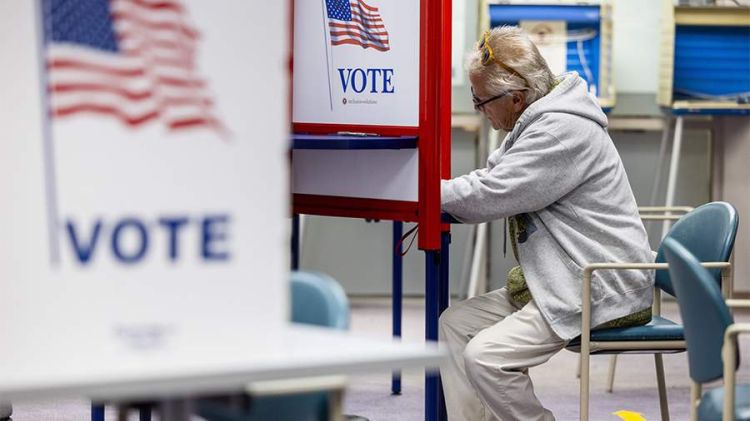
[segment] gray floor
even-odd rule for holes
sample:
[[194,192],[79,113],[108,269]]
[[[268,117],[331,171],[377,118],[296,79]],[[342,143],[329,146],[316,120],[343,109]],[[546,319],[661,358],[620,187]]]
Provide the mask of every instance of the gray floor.
[[[645,355],[628,355],[619,357],[614,393],[605,393],[609,356],[592,357],[591,376],[591,420],[620,420],[612,413],[622,410],[638,411],[648,420],[659,420],[660,416],[653,357]],[[361,415],[373,421],[423,420],[423,373],[411,372],[404,375],[402,396],[390,396],[390,378],[388,374],[367,376],[353,378],[345,402],[346,413]],[[576,420],[578,416],[579,383],[575,377],[578,354],[562,351],[548,362],[530,371],[539,398],[555,415],[558,420]],[[689,382],[686,354],[664,355],[665,373],[668,389],[671,419],[679,421],[688,420]],[[353,331],[374,337],[388,337],[390,330],[390,305],[386,300],[378,301],[353,301],[352,324]],[[422,301],[411,300],[404,307],[404,341],[422,341],[424,325]],[[675,302],[666,302],[663,313],[674,321],[680,320]],[[750,380],[750,369],[743,363],[738,378],[745,381]],[[746,350],[750,349],[750,338],[745,338],[740,346]],[[750,315],[736,315],[736,321],[750,321]]]
[[[628,355],[620,358],[614,394],[604,392],[609,357],[593,357],[592,362],[592,395],[591,420],[619,420],[611,413],[621,410],[635,411],[644,415],[647,420],[660,420],[653,360],[651,356]],[[423,419],[423,373],[415,371],[403,374],[403,395],[393,397],[390,393],[390,374],[384,373],[351,378],[345,401],[345,412],[366,417],[373,421],[406,421]],[[553,411],[558,420],[576,420],[578,415],[578,382],[575,376],[577,354],[563,351],[541,366],[531,370],[537,393],[544,404]],[[17,402],[14,406],[14,421],[83,421],[89,419],[89,402],[82,400],[66,400],[47,402]],[[352,331],[362,335],[381,338],[390,338],[390,305],[388,300],[369,299],[352,301]],[[672,420],[688,420],[689,383],[686,354],[665,355],[665,367]],[[424,328],[422,300],[407,300],[404,310],[403,341],[422,342]],[[679,319],[675,303],[666,303],[664,313],[674,320]],[[743,364],[738,377],[742,380],[750,380],[750,370]],[[750,337],[742,341],[742,349],[750,350]],[[750,315],[738,315],[736,321],[750,321]],[[114,412],[107,413],[107,420],[115,420]],[[130,419],[137,420],[134,413]]]

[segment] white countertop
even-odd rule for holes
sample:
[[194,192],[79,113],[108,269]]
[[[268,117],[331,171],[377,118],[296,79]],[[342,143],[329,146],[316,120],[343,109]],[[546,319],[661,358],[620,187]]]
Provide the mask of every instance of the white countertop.
[[[3,401],[33,400],[66,397],[80,397],[105,400],[190,396],[204,393],[242,390],[250,382],[336,374],[348,374],[361,372],[388,371],[394,368],[437,368],[443,357],[434,344],[408,344],[358,337],[344,332],[299,325],[289,325],[282,329],[265,331],[248,329],[244,335],[237,334],[230,338],[213,337],[192,346],[174,346],[155,349],[109,351],[103,350],[93,358],[81,348],[80,359],[66,351],[63,343],[59,349],[47,349],[48,358],[36,356],[30,358],[22,353],[7,352],[13,344],[5,344],[0,354],[0,396]],[[232,345],[220,347],[220,343]]]

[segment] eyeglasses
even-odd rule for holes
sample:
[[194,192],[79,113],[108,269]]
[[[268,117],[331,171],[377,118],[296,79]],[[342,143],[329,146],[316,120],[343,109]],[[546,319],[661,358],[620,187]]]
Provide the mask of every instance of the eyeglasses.
[[496,58],[492,49],[489,44],[489,31],[485,31],[482,41],[479,43],[478,48],[482,53],[481,59],[481,63],[486,66],[493,62],[508,72],[522,79],[527,87],[530,87],[528,80],[523,76],[512,68]]
[[493,101],[502,98],[512,92],[510,91],[505,91],[499,94],[483,100],[476,96],[476,95],[472,86],[471,90],[474,107],[475,110],[483,112],[484,105]]

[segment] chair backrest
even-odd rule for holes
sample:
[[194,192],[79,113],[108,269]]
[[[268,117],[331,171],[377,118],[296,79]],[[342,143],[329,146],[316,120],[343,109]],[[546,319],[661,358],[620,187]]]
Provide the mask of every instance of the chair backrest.
[[669,271],[672,277],[674,287],[684,328],[684,332],[687,344],[690,376],[695,382],[702,383],[715,380],[723,376],[723,366],[721,352],[726,328],[733,323],[733,318],[725,303],[719,286],[708,270],[701,266],[699,260],[675,239],[668,238],[663,241],[663,249],[670,267]]
[[291,275],[292,322],[310,324],[344,330],[349,327],[349,306],[347,298],[343,289],[337,281],[325,274],[312,272],[294,271]]
[[[730,204],[725,202],[711,202],[697,208],[685,215],[672,226],[665,239],[671,238],[676,240],[701,262],[727,262],[732,251],[737,231],[739,220],[736,209]],[[657,270],[655,276],[655,285],[670,294],[675,295],[669,271],[663,270]],[[713,269],[709,271],[716,284],[721,285],[721,269]],[[657,252],[656,263],[665,263],[663,241]]]

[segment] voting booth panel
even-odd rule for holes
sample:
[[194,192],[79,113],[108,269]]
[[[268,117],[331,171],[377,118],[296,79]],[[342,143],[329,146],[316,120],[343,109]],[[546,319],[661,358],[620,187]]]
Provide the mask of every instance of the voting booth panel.
[[30,359],[47,357],[53,346],[58,360],[96,358],[97,352],[165,352],[193,343],[208,347],[226,347],[209,339],[217,333],[245,330],[250,323],[279,328],[288,319],[287,255],[285,217],[287,210],[286,139],[286,39],[265,33],[268,25],[286,25],[285,5],[229,0],[218,4],[196,0],[158,2],[112,1],[13,0],[0,3],[0,52],[10,58],[0,71],[7,84],[0,107],[0,125],[5,132],[0,147],[0,191],[5,203],[0,209],[0,292],[11,304],[0,307],[0,331],[7,344],[2,353],[28,354]]
[[[438,340],[438,317],[448,304],[449,226],[441,221],[440,180],[450,178],[451,48],[451,0],[332,0],[310,1],[298,0],[294,4],[292,183],[294,213],[394,221],[393,292],[393,334],[400,337],[401,291],[401,251],[402,222],[418,222],[418,247],[425,251],[425,339],[432,341]],[[425,420],[442,419],[439,378],[427,372],[425,380]],[[293,218],[293,267],[298,260],[298,220]],[[391,391],[400,394],[400,374],[394,373]]]
[[750,111],[750,7],[745,6],[731,7],[699,7],[674,5],[671,1],[663,0],[659,89],[657,99],[660,106],[671,109],[675,114],[728,114],[747,115]]
[[319,1],[296,1],[294,12],[293,100],[292,187],[295,213],[300,213],[416,222],[420,224],[419,247],[423,249],[440,249],[440,216],[439,179],[450,177],[450,31],[445,35],[445,19],[450,16],[450,2],[378,0],[323,0]]
[[481,19],[482,28],[490,28],[506,25],[517,25],[527,32],[547,62],[552,72],[558,74],[569,71],[576,71],[588,84],[590,93],[597,97],[604,111],[614,108],[616,95],[612,78],[612,4],[608,1],[541,1],[513,0],[509,1],[483,0]]
[[305,125],[372,126],[415,128],[419,126],[419,39],[420,29],[418,0],[396,1],[373,0],[348,2],[330,0],[326,1],[295,1],[294,39],[293,120],[298,131],[305,131]]

